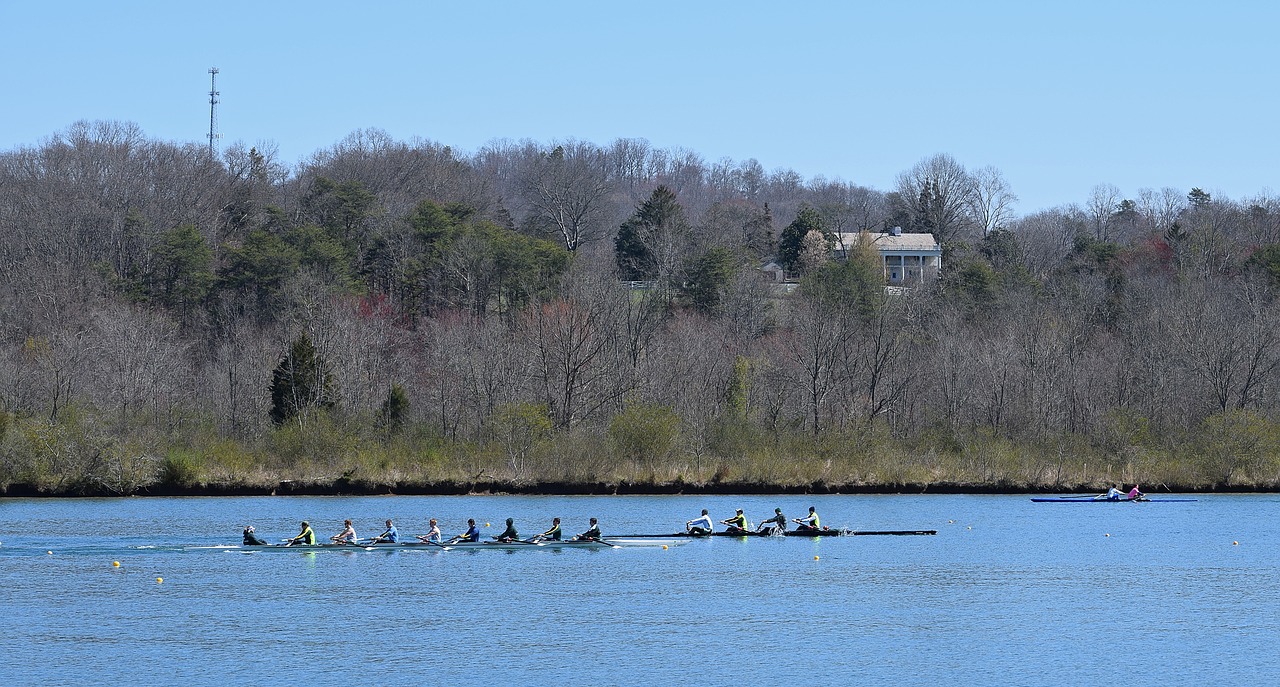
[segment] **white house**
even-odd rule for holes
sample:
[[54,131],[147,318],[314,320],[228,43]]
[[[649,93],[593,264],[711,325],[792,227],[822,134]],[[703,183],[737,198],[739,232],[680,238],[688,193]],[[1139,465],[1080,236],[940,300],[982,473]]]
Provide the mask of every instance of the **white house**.
[[890,285],[905,286],[922,284],[929,280],[936,279],[941,270],[942,248],[932,234],[918,233],[902,233],[901,228],[895,227],[889,231],[880,233],[866,232],[838,233],[838,251],[845,256],[861,242],[867,242],[877,249],[881,257],[886,283]]

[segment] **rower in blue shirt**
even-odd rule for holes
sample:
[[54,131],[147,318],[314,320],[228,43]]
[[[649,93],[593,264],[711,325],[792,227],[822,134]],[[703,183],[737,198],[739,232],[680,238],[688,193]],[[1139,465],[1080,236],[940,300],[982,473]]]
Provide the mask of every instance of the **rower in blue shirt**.
[[474,519],[468,519],[468,528],[466,532],[456,536],[451,539],[450,543],[463,542],[478,542],[480,539],[480,533],[478,528]]
[[398,532],[394,525],[392,519],[386,520],[386,531],[369,542],[369,544],[390,543],[399,543]]

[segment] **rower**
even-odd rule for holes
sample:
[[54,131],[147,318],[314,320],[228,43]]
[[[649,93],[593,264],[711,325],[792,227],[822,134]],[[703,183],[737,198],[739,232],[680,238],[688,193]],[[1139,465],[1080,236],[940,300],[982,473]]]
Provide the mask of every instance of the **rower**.
[[450,543],[460,542],[478,542],[480,539],[480,533],[474,519],[468,519],[468,530],[462,534],[456,536],[451,539]]
[[802,518],[793,519],[793,521],[799,525],[798,529],[799,531],[820,529],[820,520],[814,506],[809,507],[808,515]]
[[1111,486],[1105,494],[1095,497],[1095,500],[1118,501],[1124,499],[1124,493],[1114,486]]
[[745,533],[747,525],[747,520],[742,509],[738,508],[734,517],[719,521],[724,524],[728,527],[725,531],[735,533]]
[[762,532],[767,534],[771,534],[777,531],[785,532],[787,521],[780,508],[775,508],[775,516],[761,522],[757,528],[757,532]]
[[589,529],[586,531],[574,537],[574,540],[597,541],[602,537],[597,518],[591,517],[589,521]]
[[520,539],[518,532],[513,523],[513,518],[506,518],[506,527],[502,534],[496,536],[495,539],[500,542],[512,542]]
[[686,532],[692,535],[703,535],[710,534],[713,529],[713,524],[707,509],[703,509],[699,517],[686,522]]
[[1139,500],[1144,498],[1145,494],[1140,491],[1139,485],[1135,484],[1135,486],[1128,492],[1127,497],[1130,500]]
[[417,538],[421,541],[427,543],[434,543],[439,544],[441,540],[441,533],[436,519],[432,518],[429,522],[429,531],[427,535],[417,535]]
[[288,540],[288,545],[302,544],[312,546],[316,544],[315,534],[307,521],[301,521],[301,530],[299,534],[293,538]]
[[354,530],[353,525],[351,520],[344,520],[344,529],[339,533],[331,537],[331,541],[335,543],[346,544],[355,544],[358,539]]
[[255,528],[251,525],[244,527],[243,534],[243,545],[250,546],[257,546],[266,545],[266,542],[255,535]]
[[561,520],[559,517],[555,517],[550,528],[546,531],[533,537],[536,542],[544,539],[549,539],[553,541],[561,541],[562,537]]
[[392,519],[386,520],[386,531],[369,542],[370,544],[389,543],[399,543],[398,532],[394,525]]

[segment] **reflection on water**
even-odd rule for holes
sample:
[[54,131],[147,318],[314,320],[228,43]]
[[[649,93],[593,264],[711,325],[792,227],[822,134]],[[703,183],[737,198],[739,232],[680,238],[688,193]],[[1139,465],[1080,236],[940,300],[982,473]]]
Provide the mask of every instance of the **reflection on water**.
[[[1231,495],[1205,497],[1195,503],[1146,504],[1124,509],[1032,503],[1020,496],[624,497],[435,497],[5,500],[0,565],[5,594],[0,627],[11,660],[0,666],[0,684],[386,685],[605,684],[1059,684],[1140,677],[1166,684],[1280,684],[1276,536],[1268,526],[1280,497]],[[482,524],[514,518],[522,531],[536,532],[555,515],[574,533],[598,516],[606,533],[673,532],[705,506],[717,520],[739,507],[759,519],[778,507],[800,514],[811,504],[829,525],[865,529],[938,529],[937,536],[695,540],[685,546],[610,550],[245,552],[232,548],[246,522],[267,538],[291,537],[304,517],[326,538],[348,517],[366,532],[392,516],[403,534],[417,534],[435,516],[450,535],[472,516]]]

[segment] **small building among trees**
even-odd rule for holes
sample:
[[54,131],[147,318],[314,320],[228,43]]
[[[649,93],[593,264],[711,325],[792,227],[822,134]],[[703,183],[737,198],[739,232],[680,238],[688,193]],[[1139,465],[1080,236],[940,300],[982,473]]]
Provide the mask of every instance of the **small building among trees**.
[[886,232],[849,232],[836,234],[838,242],[837,251],[841,257],[846,257],[860,245],[869,245],[878,250],[886,283],[895,286],[921,285],[938,277],[942,262],[942,247],[931,233],[903,233],[899,227],[895,227]]

